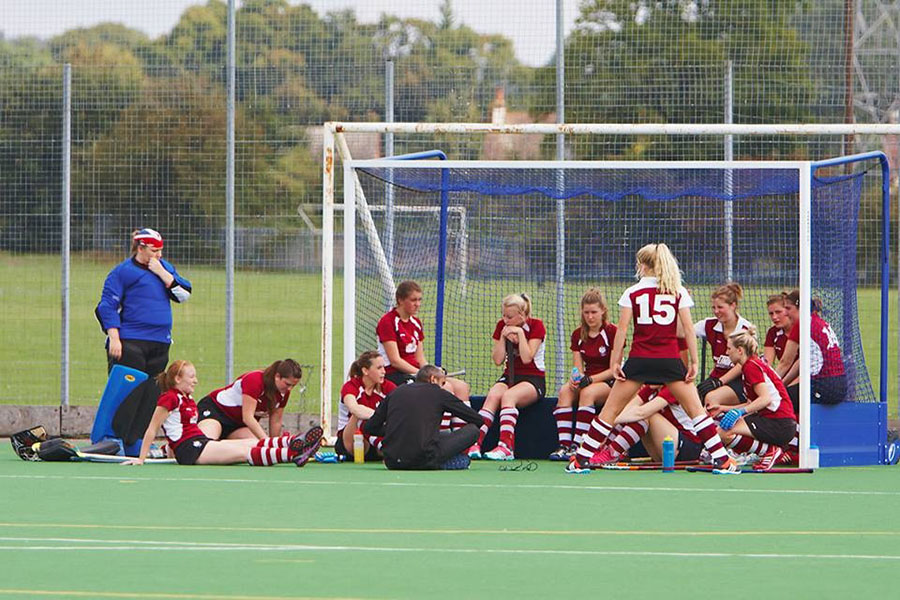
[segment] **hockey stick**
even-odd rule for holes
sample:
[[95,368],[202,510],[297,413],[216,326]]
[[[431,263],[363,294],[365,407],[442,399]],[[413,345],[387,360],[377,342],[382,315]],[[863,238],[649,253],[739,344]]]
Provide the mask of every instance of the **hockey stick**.
[[[79,462],[91,462],[119,464],[133,459],[134,457],[116,455],[112,455],[89,453],[84,453],[76,450],[76,456],[72,459]],[[144,464],[176,464],[175,458],[146,458]]]
[[515,380],[515,373],[514,369],[515,355],[515,345],[507,338],[505,342],[508,377],[508,381],[507,383],[508,387],[513,387]]
[[[808,468],[802,468],[786,467],[784,468],[774,468],[767,470],[742,469],[741,474],[793,474],[814,473],[816,469]],[[688,467],[685,470],[689,472],[713,473],[714,467],[707,465],[704,466]]]
[[[591,468],[605,468],[609,467],[610,470],[650,470],[662,468],[662,463],[657,461],[644,460],[642,461],[622,461],[600,465]],[[674,465],[681,468],[700,465],[700,460],[690,460],[686,461],[676,461]]]
[[[624,463],[612,463],[602,465],[599,467],[605,470],[641,471],[660,471],[664,469],[661,464],[640,464],[636,465]],[[686,470],[691,468],[691,465],[677,464],[671,469],[676,470]],[[696,461],[690,464],[697,464]]]
[[466,374],[466,370],[465,369],[461,369],[461,370],[450,372],[445,375],[448,377],[460,377],[465,375]]

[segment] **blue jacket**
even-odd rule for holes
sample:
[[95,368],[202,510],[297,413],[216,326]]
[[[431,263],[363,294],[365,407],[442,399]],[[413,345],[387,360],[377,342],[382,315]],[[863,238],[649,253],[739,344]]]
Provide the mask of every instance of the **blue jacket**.
[[118,328],[120,339],[142,340],[166,343],[171,343],[172,314],[170,301],[183,302],[188,300],[192,290],[190,282],[180,276],[172,265],[164,260],[159,260],[164,268],[175,277],[171,288],[167,288],[162,281],[145,266],[140,264],[132,257],[114,267],[105,280],[100,301],[94,312],[104,332],[111,328]]

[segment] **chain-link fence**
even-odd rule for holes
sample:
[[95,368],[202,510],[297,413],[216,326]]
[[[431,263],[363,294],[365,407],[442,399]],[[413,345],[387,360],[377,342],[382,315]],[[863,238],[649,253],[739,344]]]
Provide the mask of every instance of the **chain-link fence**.
[[[296,3],[279,0],[238,2],[236,20],[234,374],[289,356],[308,366],[319,363],[320,178],[321,123],[326,120],[385,120],[387,59],[393,64],[393,114],[396,121],[471,122],[578,122],[896,123],[900,109],[900,5],[882,0],[660,0],[561,0],[565,68],[559,80],[555,57],[556,5],[546,0],[449,0],[415,3],[386,0]],[[105,381],[104,338],[92,313],[106,272],[127,255],[129,232],[138,227],[156,227],[166,238],[165,254],[195,286],[192,301],[176,308],[172,355],[196,362],[203,391],[222,384],[225,377],[225,230],[228,6],[220,0],[111,3],[99,0],[57,2],[44,11],[39,0],[6,2],[0,44],[0,291],[3,303],[0,354],[0,403],[57,404],[60,397],[60,326],[63,64],[72,64],[71,252],[71,404],[95,404]],[[586,136],[570,140],[565,155],[580,159],[723,159],[724,140],[710,137]],[[888,137],[733,139],[735,159],[813,159],[869,149],[884,149],[896,165],[897,140]],[[444,136],[405,138],[394,138],[395,153],[440,147],[454,158],[553,158],[554,137]],[[377,134],[351,137],[355,158],[384,155],[385,139]],[[318,377],[311,367],[303,409],[317,411]]]

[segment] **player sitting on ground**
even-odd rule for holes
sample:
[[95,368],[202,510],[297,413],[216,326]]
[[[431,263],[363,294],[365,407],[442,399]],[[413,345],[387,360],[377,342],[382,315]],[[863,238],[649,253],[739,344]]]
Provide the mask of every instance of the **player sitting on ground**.
[[545,365],[544,356],[546,331],[542,320],[531,317],[531,299],[525,294],[511,294],[502,300],[502,317],[497,323],[492,336],[492,360],[497,365],[506,365],[503,374],[490,389],[479,414],[484,418],[477,443],[468,450],[470,458],[481,458],[481,447],[499,406],[500,410],[500,435],[497,447],[483,455],[490,460],[512,460],[514,456],[515,430],[520,408],[533,404],[545,395]]
[[662,444],[665,438],[669,437],[673,440],[676,450],[676,461],[695,461],[699,459],[704,446],[693,430],[692,421],[667,388],[646,385],[641,387],[636,397],[625,407],[615,421],[620,431],[601,452],[591,459],[590,465],[610,463],[626,455],[629,449],[639,440],[643,440],[645,448],[653,460],[660,461],[662,456]]
[[[734,363],[742,365],[742,378],[746,402],[732,408],[718,408],[717,412],[723,413],[719,423],[719,433],[725,443],[738,452],[750,451],[750,439],[759,441],[770,446],[762,450],[762,457],[755,468],[759,470],[768,470],[777,464],[790,461],[790,457],[785,455],[785,450],[795,435],[797,424],[795,414],[786,389],[775,371],[758,356],[758,344],[755,328],[730,334],[726,350]],[[735,440],[739,435],[743,440]]]
[[[380,402],[397,387],[391,382],[385,379],[385,370],[383,358],[376,350],[364,351],[351,365],[348,374],[348,379],[343,385],[340,392],[341,402],[339,409],[337,438],[335,444],[335,453],[344,456],[348,461],[353,459],[353,435],[372,415]],[[364,438],[365,461],[381,460],[380,448],[381,438]]]
[[695,326],[695,336],[708,342],[711,348],[714,366],[707,379],[698,384],[698,393],[708,409],[712,406],[735,405],[744,401],[742,387],[740,366],[733,364],[726,352],[727,338],[733,332],[747,329],[753,325],[738,314],[738,306],[743,293],[742,287],[736,283],[729,283],[714,290],[711,295],[712,309],[715,316],[698,322]]
[[[588,459],[608,441],[615,419],[643,384],[665,384],[691,418],[694,430],[702,440],[719,471],[727,473],[739,472],[736,464],[728,456],[716,431],[716,426],[703,408],[693,381],[696,375],[698,363],[696,337],[686,336],[690,365],[687,370],[680,356],[677,339],[677,323],[680,319],[686,333],[694,330],[690,311],[693,301],[681,283],[681,273],[675,258],[665,244],[649,244],[638,250],[636,256],[638,283],[625,291],[619,300],[620,318],[610,361],[617,379],[611,393],[566,469],[569,473],[588,473]],[[627,334],[633,324],[634,330],[628,361],[622,366],[623,351]]]
[[[281,436],[283,414],[292,390],[300,380],[302,373],[300,365],[291,358],[273,362],[264,370],[251,371],[242,375],[226,387],[212,391],[199,402],[200,420],[199,427],[209,439],[265,438],[269,435],[276,437]],[[258,420],[267,414],[269,419],[269,430],[267,434]]]
[[176,360],[162,373],[157,378],[157,383],[162,393],[142,441],[139,456],[123,464],[143,465],[158,430],[161,426],[178,463],[182,465],[222,465],[246,462],[254,466],[264,466],[292,461],[299,466],[303,466],[315,452],[321,443],[322,429],[318,426],[311,429],[303,436],[289,437],[285,436],[259,439],[247,438],[220,441],[211,439],[204,435],[197,424],[198,409],[191,395],[197,383],[196,369],[189,361]]
[[[557,427],[559,446],[550,456],[550,460],[567,460],[580,444],[583,433],[587,431],[596,413],[595,406],[602,406],[609,394],[614,380],[610,366],[610,351],[617,327],[608,321],[608,307],[602,292],[595,288],[590,288],[581,297],[581,325],[571,335],[570,349],[573,357],[573,377],[559,389],[557,405],[553,412]],[[573,407],[577,400],[577,412]],[[575,422],[573,438],[573,416]]]

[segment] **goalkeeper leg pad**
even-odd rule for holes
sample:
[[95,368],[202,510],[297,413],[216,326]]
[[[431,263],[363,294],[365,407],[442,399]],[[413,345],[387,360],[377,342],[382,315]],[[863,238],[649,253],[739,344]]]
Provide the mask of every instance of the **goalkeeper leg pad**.
[[45,461],[68,461],[77,457],[77,450],[71,443],[61,438],[54,438],[49,440],[35,444],[33,447],[36,452],[39,459]]

